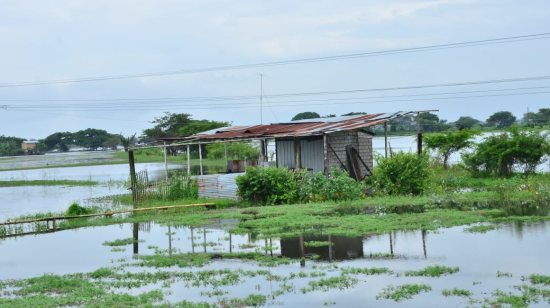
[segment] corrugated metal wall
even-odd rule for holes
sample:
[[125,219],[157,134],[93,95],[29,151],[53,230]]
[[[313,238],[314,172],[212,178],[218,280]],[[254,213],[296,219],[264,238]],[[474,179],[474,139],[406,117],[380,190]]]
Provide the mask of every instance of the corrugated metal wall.
[[276,140],[276,158],[278,167],[295,168],[294,145],[294,140]]
[[227,199],[238,199],[236,192],[237,192],[237,187],[235,177],[243,173],[233,173],[229,174],[220,174],[197,176],[198,184],[198,193],[200,198]]
[[312,141],[304,140],[300,140],[301,154],[301,164],[302,168],[311,168],[315,172],[324,171],[324,158],[323,139],[310,140]]

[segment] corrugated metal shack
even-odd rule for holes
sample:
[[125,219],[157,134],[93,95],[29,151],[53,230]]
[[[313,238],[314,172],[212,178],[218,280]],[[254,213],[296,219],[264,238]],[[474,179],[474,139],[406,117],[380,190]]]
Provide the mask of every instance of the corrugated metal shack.
[[[227,127],[208,131],[185,137],[177,137],[161,138],[165,142],[165,147],[170,146],[224,142],[254,140],[260,140],[260,165],[267,161],[267,143],[275,140],[276,163],[277,167],[285,167],[293,170],[306,169],[312,172],[323,172],[327,174],[334,167],[347,170],[354,179],[361,180],[372,174],[373,164],[372,133],[368,132],[369,127],[384,124],[387,132],[387,122],[395,118],[417,114],[424,111],[403,111],[394,113],[384,113],[327,118],[322,118],[263,125]],[[227,197],[235,192],[234,176],[211,175],[199,177],[199,196],[204,197]],[[229,166],[226,146],[226,166]],[[170,145],[166,143],[183,142]]]

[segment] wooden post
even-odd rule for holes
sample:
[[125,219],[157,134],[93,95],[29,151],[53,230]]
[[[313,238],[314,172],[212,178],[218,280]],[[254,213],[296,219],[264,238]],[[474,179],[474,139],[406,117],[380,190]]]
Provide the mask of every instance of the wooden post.
[[202,156],[202,147],[200,141],[199,144],[199,155],[200,171],[200,175],[203,175],[203,171]]
[[231,254],[232,251],[232,235],[233,234],[229,233],[229,248]]
[[56,232],[56,219],[54,218],[53,217],[52,222],[53,232]]
[[420,113],[418,111],[417,116],[417,147],[418,155],[420,156],[422,153],[422,135],[420,131],[420,116],[419,118]]
[[189,177],[190,174],[190,145],[187,145],[187,173]]
[[385,122],[384,125],[385,142],[385,157],[387,160],[388,156],[388,145],[387,128],[387,122]]
[[228,147],[227,142],[228,141],[224,140],[225,157],[225,161],[226,171],[227,172],[229,171],[228,156]]
[[294,140],[294,145],[295,163],[295,170],[299,170],[302,168],[301,163],[301,154],[300,139],[297,137],[295,137]]
[[164,141],[164,154],[165,170],[165,178],[167,182],[168,180],[168,175],[167,158],[167,148],[166,141]]
[[329,174],[330,170],[330,164],[328,156],[328,138],[327,134],[323,134],[323,142],[324,160],[324,174],[327,175]]
[[265,142],[264,140],[260,140],[260,161],[259,165],[261,165],[262,167],[266,160],[265,159]]
[[[134,154],[133,150],[129,150],[128,153],[129,159],[130,173],[131,187],[133,199],[134,202],[136,202],[138,198],[137,193],[137,181],[136,177],[135,168]],[[134,209],[136,206],[136,204],[134,204]]]

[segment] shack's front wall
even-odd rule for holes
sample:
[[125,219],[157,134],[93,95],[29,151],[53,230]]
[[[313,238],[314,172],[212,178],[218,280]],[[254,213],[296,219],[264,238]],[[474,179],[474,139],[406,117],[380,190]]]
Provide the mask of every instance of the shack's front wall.
[[[332,147],[328,149],[329,167],[332,169],[334,167],[342,169],[342,164],[344,164],[345,168],[348,168],[346,149],[346,145],[351,145],[357,149],[361,157],[370,170],[373,170],[373,158],[372,137],[370,134],[360,131],[350,131],[346,132],[329,134],[327,137],[328,144]],[[361,172],[363,176],[369,174],[364,166],[360,163]]]
[[[350,145],[356,148],[364,162],[365,162],[371,171],[373,167],[372,138],[370,134],[360,131],[346,131],[348,132],[336,133],[327,135],[327,140],[334,152],[329,148],[328,150],[329,168],[333,167],[342,168],[342,162],[348,169],[346,150],[346,146]],[[301,168],[310,168],[315,172],[324,172],[324,148],[322,136],[314,139],[310,138],[300,140],[301,154]],[[295,163],[294,140],[276,140],[276,154],[277,166],[289,168],[295,168]],[[361,172],[364,176],[367,172],[366,168],[361,165]]]

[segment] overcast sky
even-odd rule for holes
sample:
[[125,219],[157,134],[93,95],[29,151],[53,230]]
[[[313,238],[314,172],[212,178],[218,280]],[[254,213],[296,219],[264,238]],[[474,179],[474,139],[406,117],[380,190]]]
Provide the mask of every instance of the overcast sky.
[[[550,32],[550,0],[538,0],[342,1],[223,1],[100,0],[88,1],[60,0],[41,1],[18,0],[1,2],[0,11],[0,86],[14,83],[147,73],[226,66],[379,51],[535,34]],[[191,113],[194,119],[232,121],[234,125],[259,124],[261,113],[264,123],[289,121],[297,112],[315,111],[322,115],[362,111],[366,113],[437,109],[441,118],[453,121],[464,115],[485,121],[495,111],[508,110],[519,118],[528,110],[549,107],[550,89],[550,81],[521,82],[316,96],[294,96],[264,100],[261,112],[257,98],[246,100],[181,100],[195,97],[260,96],[260,74],[264,74],[263,83],[264,95],[342,91],[543,76],[550,75],[550,36],[548,38],[510,43],[301,64],[89,82],[11,87],[0,87],[0,134],[28,138],[43,138],[54,132],[97,128],[130,136],[152,126],[149,122],[166,111]],[[535,87],[539,88],[499,92],[467,92]],[[436,96],[418,96],[418,94],[452,93]],[[455,96],[479,96],[467,98],[441,99]],[[494,96],[513,93],[522,95]],[[159,98],[179,98],[168,101]]]

